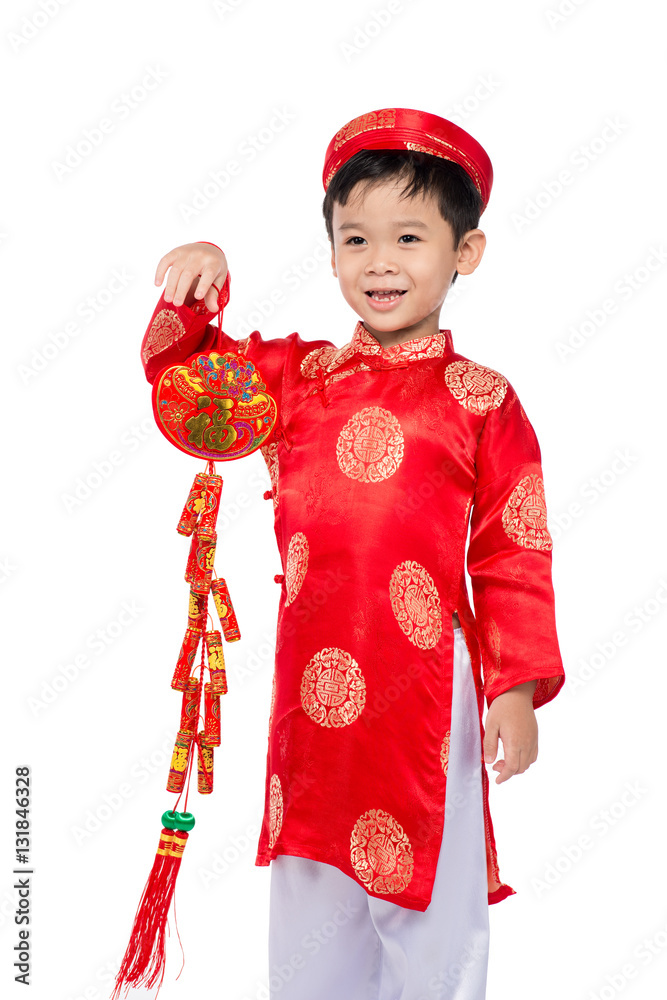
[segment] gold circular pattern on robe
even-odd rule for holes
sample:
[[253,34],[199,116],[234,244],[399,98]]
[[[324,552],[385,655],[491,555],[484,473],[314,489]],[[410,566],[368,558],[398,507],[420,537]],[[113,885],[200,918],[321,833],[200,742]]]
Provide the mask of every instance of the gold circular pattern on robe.
[[458,360],[448,365],[444,374],[445,383],[456,400],[469,411],[483,416],[488,410],[498,407],[504,399],[508,386],[507,380],[496,371],[468,360]]
[[350,844],[351,850],[351,864],[359,880],[370,890],[376,893],[398,893],[403,891],[412,879],[414,862],[411,844],[402,827],[391,814],[381,809],[370,809],[359,817],[352,831]]
[[171,308],[161,310],[155,317],[148,333],[144,355],[144,362],[148,361],[151,357],[162,352],[185,334],[186,330],[176,311]]
[[399,421],[390,411],[376,406],[369,406],[355,413],[347,422],[339,434],[336,447],[336,457],[341,471],[350,478],[369,483],[376,483],[387,479],[396,472],[402,460],[404,452],[404,437]]
[[270,781],[269,802],[269,848],[273,847],[281,830],[283,821],[283,798],[281,784],[278,775],[274,773],[271,777]]
[[297,532],[290,538],[286,560],[285,584],[286,588],[286,606],[293,602],[300,590],[307,571],[309,555],[309,546],[307,538],[303,532]]
[[429,649],[436,645],[442,633],[442,615],[440,599],[433,579],[424,567],[415,561],[405,561],[397,566],[392,573],[389,585],[389,592],[392,610],[400,628],[412,643],[420,649]]
[[518,544],[531,549],[552,550],[552,539],[547,527],[547,518],[543,479],[539,475],[532,473],[522,478],[509,496],[502,515],[502,524],[507,535]]
[[449,757],[450,744],[451,730],[447,730],[442,742],[440,756],[441,763],[444,775],[447,776],[448,763]]
[[366,686],[365,679],[358,664],[351,655],[344,650],[337,647],[328,647],[319,651],[309,662],[303,672],[300,690],[301,703],[305,712],[314,722],[326,727],[339,728],[354,722],[362,712],[366,702]]

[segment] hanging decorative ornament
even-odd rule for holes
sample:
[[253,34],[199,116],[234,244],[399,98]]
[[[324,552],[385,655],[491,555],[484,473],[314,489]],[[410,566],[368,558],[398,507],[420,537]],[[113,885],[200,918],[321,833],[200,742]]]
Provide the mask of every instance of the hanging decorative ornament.
[[[168,809],[162,816],[162,828],[154,863],[138,906],[127,948],[118,973],[112,997],[116,1000],[123,988],[160,985],[164,975],[166,922],[185,845],[196,820],[187,810],[189,785],[196,755],[197,789],[201,795],[213,792],[213,750],[221,744],[220,697],[228,692],[222,638],[231,643],[241,637],[226,581],[215,573],[216,525],[224,479],[216,473],[215,462],[240,458],[260,448],[272,432],[277,419],[277,406],[256,368],[242,353],[220,353],[223,309],[229,299],[229,274],[218,299],[218,348],[191,356],[186,363],[169,365],[159,372],[153,382],[152,405],[156,424],[169,442],[187,454],[206,460],[206,468],[195,475],[177,525],[178,533],[191,539],[184,580],[189,584],[187,623],[170,686],[182,693],[181,714],[166,786],[167,791],[185,795],[184,812]],[[222,631],[207,628],[209,594],[213,596]],[[201,647],[201,659],[193,674],[193,664]],[[200,729],[202,693],[204,704],[203,725]],[[206,666],[211,679],[203,680]]]

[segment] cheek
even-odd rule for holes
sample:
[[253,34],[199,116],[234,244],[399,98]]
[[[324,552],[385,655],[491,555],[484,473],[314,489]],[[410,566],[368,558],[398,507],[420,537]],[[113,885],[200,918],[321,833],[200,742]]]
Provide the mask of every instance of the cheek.
[[350,283],[356,280],[358,269],[355,267],[353,259],[343,257],[338,259],[337,268],[338,277],[341,283]]

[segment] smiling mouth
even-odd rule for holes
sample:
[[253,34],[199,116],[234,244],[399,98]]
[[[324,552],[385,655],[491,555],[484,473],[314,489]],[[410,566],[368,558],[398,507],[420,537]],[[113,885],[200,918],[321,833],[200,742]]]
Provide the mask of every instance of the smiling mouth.
[[403,295],[408,290],[389,289],[391,290],[371,290],[364,293],[376,301],[391,301]]

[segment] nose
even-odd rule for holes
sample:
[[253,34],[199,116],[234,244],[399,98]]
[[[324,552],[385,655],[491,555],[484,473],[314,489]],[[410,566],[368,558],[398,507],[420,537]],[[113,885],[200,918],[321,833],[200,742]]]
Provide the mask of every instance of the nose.
[[397,262],[393,261],[385,250],[378,248],[377,252],[373,256],[372,260],[368,262],[365,268],[365,273],[368,274],[382,275],[388,273],[396,274],[399,269]]

